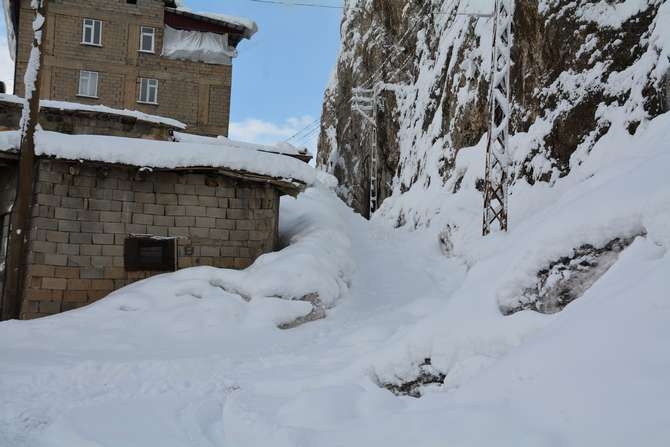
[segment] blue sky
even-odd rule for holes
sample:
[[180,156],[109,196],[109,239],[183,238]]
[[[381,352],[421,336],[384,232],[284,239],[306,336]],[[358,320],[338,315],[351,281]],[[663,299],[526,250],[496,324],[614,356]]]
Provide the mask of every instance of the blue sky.
[[[231,114],[231,137],[251,141],[267,143],[285,139],[306,124],[317,118],[321,111],[322,95],[334,67],[339,45],[339,28],[342,9],[315,8],[295,6],[280,6],[248,0],[185,0],[186,6],[195,11],[205,11],[246,17],[255,20],[259,27],[258,33],[249,41],[244,41],[238,46],[239,56],[234,62]],[[8,80],[12,70],[6,51],[4,20],[0,21],[0,80]],[[309,0],[309,2],[327,5],[341,5],[343,0]],[[294,0],[284,0],[289,3]]]

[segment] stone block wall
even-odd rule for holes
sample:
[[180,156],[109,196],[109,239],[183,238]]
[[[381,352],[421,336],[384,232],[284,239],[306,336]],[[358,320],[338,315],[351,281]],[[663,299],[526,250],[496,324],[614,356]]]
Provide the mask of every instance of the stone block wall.
[[21,318],[34,318],[77,308],[100,299],[116,289],[159,272],[128,272],[124,265],[124,241],[130,234],[151,235],[177,238],[177,268],[203,265],[239,269],[249,266],[259,255],[274,250],[278,235],[279,191],[265,184],[236,180],[216,173],[139,172],[137,168],[50,160],[39,160]]
[[[191,132],[213,135],[228,135],[232,66],[173,60],[161,57],[164,22],[164,0],[142,0],[130,5],[124,0],[50,0],[49,4],[42,76],[42,98],[89,104],[103,104],[114,108],[138,110],[151,114],[174,118],[187,124]],[[30,0],[22,0],[19,24],[17,71],[14,93],[22,97],[24,91],[23,79],[32,40]],[[99,98],[94,99],[77,96],[80,69],[99,72]],[[103,21],[102,47],[82,45],[82,24],[84,17]],[[158,105],[138,103],[140,77],[159,80]],[[155,54],[139,53],[140,26],[150,26],[156,29]]]

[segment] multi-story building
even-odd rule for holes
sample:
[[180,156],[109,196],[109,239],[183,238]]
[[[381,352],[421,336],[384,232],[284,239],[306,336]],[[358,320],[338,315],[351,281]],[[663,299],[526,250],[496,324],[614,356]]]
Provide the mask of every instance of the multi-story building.
[[[211,14],[199,14],[178,8],[174,0],[50,0],[48,5],[41,92],[41,98],[89,104],[101,104],[120,109],[131,109],[172,118],[187,124],[190,132],[212,135],[228,135],[232,72],[232,60],[236,55],[236,48],[241,40],[250,38],[257,30],[253,22],[237,18]],[[9,0],[9,10],[14,37],[13,54],[16,64],[14,92],[21,96],[24,91],[23,79],[33,38],[32,27],[33,16],[29,0]]]

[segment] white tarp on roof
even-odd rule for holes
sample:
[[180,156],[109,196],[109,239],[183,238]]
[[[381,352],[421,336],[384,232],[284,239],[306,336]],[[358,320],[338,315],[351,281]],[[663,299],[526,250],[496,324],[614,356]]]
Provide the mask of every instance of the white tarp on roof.
[[232,58],[236,57],[237,53],[235,49],[230,47],[228,43],[228,36],[214,33],[175,29],[166,25],[164,31],[164,35],[162,56],[172,59],[186,60],[213,64],[228,65],[232,64]]
[[[247,172],[312,185],[316,180],[316,170],[305,163],[292,157],[260,151],[251,151],[232,146],[179,143],[118,137],[85,135],[70,135],[53,132],[38,131],[36,135],[36,155],[41,156],[49,156],[69,160],[83,160],[122,164],[143,167],[170,169],[196,167],[214,167]],[[20,135],[18,131],[0,132],[0,150],[6,151],[18,148],[20,143]]]
[[[101,105],[88,105],[63,101],[41,100],[40,103],[41,107],[61,110],[80,111],[87,111],[111,114],[116,115],[132,117],[142,121],[161,124],[181,129],[186,129],[187,125],[177,120],[165,117],[143,113],[138,111],[123,109],[116,109]],[[24,104],[23,98],[17,96],[5,94],[0,94],[0,102],[9,102],[19,104]]]

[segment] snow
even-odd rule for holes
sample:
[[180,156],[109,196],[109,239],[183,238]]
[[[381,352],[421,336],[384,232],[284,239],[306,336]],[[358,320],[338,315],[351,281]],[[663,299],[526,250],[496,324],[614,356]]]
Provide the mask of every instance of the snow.
[[493,14],[495,6],[495,0],[464,0],[459,2],[458,9],[458,14],[468,15],[483,16],[489,16]]
[[[36,155],[41,156],[49,156],[70,160],[85,160],[124,164],[141,167],[163,168],[216,167],[249,172],[310,185],[316,182],[316,171],[305,163],[287,156],[260,151],[252,151],[228,145],[212,145],[169,142],[127,138],[91,135],[67,135],[54,132],[38,131],[36,135]],[[15,149],[19,147],[19,133],[15,131],[0,132],[0,149]]]
[[637,14],[645,10],[651,2],[648,0],[624,0],[613,4],[604,0],[599,0],[601,1],[585,4],[580,11],[580,18],[589,21],[594,22],[603,27],[621,27],[622,24]]
[[34,38],[24,76],[25,95],[19,127],[21,131],[22,139],[26,136],[31,125],[30,104],[32,97],[36,90],[36,85],[41,63],[41,50],[44,23],[45,19],[41,14],[38,9],[37,3],[33,0],[30,7],[35,11],[35,16],[32,23]]
[[[88,105],[63,101],[45,100],[41,100],[39,105],[43,108],[47,108],[72,111],[87,111],[132,117],[139,120],[153,123],[162,124],[180,129],[186,129],[186,124],[170,118],[147,114],[138,111],[123,109],[125,110],[111,108],[103,105]],[[0,102],[8,102],[18,104],[23,104],[24,100],[17,96],[5,94],[0,94]]]
[[[670,32],[664,25],[670,6],[667,1],[660,5],[648,51],[631,67],[602,80],[604,65],[596,61],[582,72],[565,72],[548,90],[563,92],[562,101],[511,141],[515,171],[542,141],[556,119],[597,85],[610,92],[631,92],[626,103],[601,106],[598,113],[609,129],[600,140],[587,139],[572,157],[568,174],[561,177],[545,152],[534,154],[530,165],[536,174],[552,173],[551,181],[530,184],[520,175],[510,189],[510,231],[481,238],[482,198],[475,185],[483,176],[485,140],[457,152],[452,174],[442,183],[437,168],[450,145],[442,127],[441,107],[425,134],[412,127],[400,131],[403,167],[393,188],[405,184],[413,187],[386,200],[371,223],[352,213],[333,195],[334,179],[309,170],[309,189],[296,199],[282,198],[279,227],[285,249],[262,257],[245,272],[198,268],[152,278],[122,289],[88,308],[36,321],[0,323],[0,445],[25,446],[95,445],[100,446],[253,446],[270,444],[278,446],[533,446],[664,446],[670,438],[669,388],[670,364],[670,188],[668,183],[670,112],[650,120],[641,101],[644,78],[667,73]],[[235,158],[241,164],[263,162],[261,167],[276,169],[290,158],[249,150],[221,138],[212,140],[178,134],[179,144],[62,136],[39,132],[37,141],[59,156],[88,156],[104,147],[98,157],[177,166]],[[611,268],[582,295],[558,314],[544,315],[527,310],[503,317],[499,306],[519,298],[526,287],[536,283],[538,271],[584,244],[601,246],[616,237],[635,238]],[[461,47],[467,18],[457,18],[455,28],[442,24],[437,61],[422,60],[416,89],[408,87],[398,98],[422,115],[430,104],[430,84],[447,61],[448,47]],[[427,357],[435,370],[447,374],[444,384],[422,388],[423,398],[397,397],[378,385],[412,381]],[[481,43],[464,54],[463,68],[490,62],[490,22],[480,20],[472,26]],[[317,293],[327,318],[284,331],[276,327],[305,317],[315,309],[305,297]],[[0,147],[16,147],[16,133],[0,133]],[[473,98],[464,90],[457,92],[463,107]],[[627,131],[630,120],[641,121],[634,136]],[[473,82],[465,68],[457,73],[465,83]],[[420,52],[429,44],[420,38]]]
[[222,21],[246,28],[245,37],[250,38],[258,31],[258,25],[252,20],[245,18],[217,13],[205,12],[195,12],[188,7],[178,6],[177,10],[219,21]]
[[172,59],[177,59],[223,65],[230,65],[233,57],[237,57],[237,50],[228,46],[228,36],[219,34],[185,30],[180,30],[172,28],[166,25],[164,29],[162,56]]
[[292,145],[286,142],[278,142],[270,146],[244,142],[232,140],[224,136],[210,137],[184,133],[179,132],[175,132],[174,136],[176,141],[186,143],[207,144],[212,145],[216,144],[220,145],[231,146],[242,149],[269,152],[275,152],[288,155],[301,155],[303,156],[310,155],[307,148],[300,148]]
[[5,27],[7,35],[7,41],[9,52],[10,57],[13,62],[15,60],[16,46],[16,37],[14,33],[14,26],[11,19],[10,0],[3,0],[3,11],[5,19]]
[[[257,446],[271,441],[276,446],[408,445],[507,446],[639,445],[662,446],[670,437],[670,388],[665,385],[670,371],[670,307],[667,298],[670,287],[670,193],[667,177],[670,112],[642,124],[634,137],[616,124],[568,174],[553,184],[517,182],[511,189],[511,232],[481,238],[481,194],[474,189],[483,165],[484,144],[460,151],[455,170],[462,178],[460,190],[452,195],[449,183],[388,200],[371,223],[352,213],[332,193],[333,179],[322,173],[298,199],[282,198],[280,232],[287,248],[264,256],[244,272],[195,267],[133,284],[86,308],[35,321],[0,323],[0,445],[25,446],[87,445],[136,447],[159,443],[164,446]],[[499,298],[519,293],[542,266],[585,242],[595,244],[623,235],[638,235],[616,262],[584,295],[558,314],[543,315],[528,310],[504,317],[499,310]],[[446,378],[444,385],[425,387],[421,398],[397,397],[377,384],[410,381],[426,357]],[[434,211],[421,225],[396,228],[391,209],[409,204]],[[327,308],[326,318],[283,331],[276,327],[308,314],[313,306],[301,298],[316,292]],[[452,242],[446,256],[440,249],[439,234]]]

